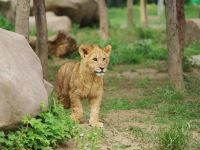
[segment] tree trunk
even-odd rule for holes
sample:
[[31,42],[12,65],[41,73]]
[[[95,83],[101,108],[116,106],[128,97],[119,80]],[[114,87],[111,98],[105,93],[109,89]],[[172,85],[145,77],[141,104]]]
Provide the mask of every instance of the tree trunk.
[[163,14],[164,10],[164,0],[158,0],[157,9],[157,15],[160,16]]
[[148,25],[147,15],[147,11],[146,0],[140,0],[140,18],[142,27],[147,27]]
[[181,57],[181,61],[183,60],[184,54],[185,38],[185,23],[186,25],[185,17],[184,8],[185,0],[179,0],[175,3],[178,3],[176,4],[177,12],[178,28],[179,32],[179,36],[180,50],[181,50],[180,53]]
[[99,30],[100,37],[101,39],[106,40],[108,39],[108,31],[109,29],[108,24],[107,9],[106,5],[105,0],[97,0],[98,4],[99,15],[100,19],[100,26],[99,24],[100,32]]
[[128,27],[132,27],[133,25],[133,0],[127,0],[127,9],[128,19],[127,23]]
[[16,16],[16,25],[15,23],[16,28],[16,32],[20,34],[24,35],[24,36],[28,41],[29,35],[29,22],[30,6],[30,0],[17,0]]
[[35,14],[36,24],[37,39],[36,44],[36,53],[40,59],[42,65],[44,78],[47,79],[48,77],[48,47],[47,40],[48,42],[47,35],[47,24],[46,20],[45,5],[45,0],[35,0],[33,1],[34,3]]
[[183,58],[184,44],[185,21],[184,12],[184,0],[167,0],[166,3],[166,17],[167,27],[166,25],[167,31],[167,38],[168,58],[168,72],[170,81],[173,86],[178,90],[184,90],[183,75],[182,62]]

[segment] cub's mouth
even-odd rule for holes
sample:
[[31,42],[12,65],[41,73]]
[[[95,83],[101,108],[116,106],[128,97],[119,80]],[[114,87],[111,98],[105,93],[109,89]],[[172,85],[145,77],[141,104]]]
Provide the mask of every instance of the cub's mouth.
[[104,76],[105,72],[104,71],[100,71],[100,72],[95,71],[95,74],[98,76]]

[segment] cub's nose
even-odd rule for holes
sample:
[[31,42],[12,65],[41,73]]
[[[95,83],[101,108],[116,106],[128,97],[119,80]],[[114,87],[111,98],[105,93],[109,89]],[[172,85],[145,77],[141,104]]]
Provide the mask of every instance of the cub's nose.
[[105,70],[104,69],[104,67],[100,67],[101,71]]

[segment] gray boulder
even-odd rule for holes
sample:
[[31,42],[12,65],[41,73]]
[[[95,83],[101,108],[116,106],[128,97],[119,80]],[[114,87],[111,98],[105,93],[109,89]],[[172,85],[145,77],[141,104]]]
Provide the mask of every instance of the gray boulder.
[[98,20],[99,16],[98,15],[98,6],[95,0],[45,0],[46,8],[47,11],[53,11],[56,15],[63,16],[69,16],[71,20],[78,23],[83,26],[86,25],[90,24],[95,21]]
[[191,56],[190,61],[193,65],[200,67],[200,55],[193,55],[195,56]]
[[10,32],[6,30],[0,29],[0,66],[1,64],[0,71],[0,129],[11,128],[15,127],[21,120],[25,115],[33,116],[37,115],[40,110],[40,106],[43,102],[47,107],[48,101],[48,95],[44,85],[43,78],[42,69],[41,64],[39,59],[33,51],[26,40],[23,36],[16,33]]
[[[54,12],[57,16],[67,16],[73,21],[81,25],[82,26],[84,26],[92,23],[98,21],[99,17],[98,12],[98,6],[96,2],[96,0],[45,0],[46,10],[46,11],[50,11]],[[9,9],[3,9],[8,11],[6,11],[6,16],[8,17],[10,21],[15,22],[15,14],[16,10],[17,0],[6,0],[7,1],[7,8],[9,4]],[[33,0],[31,0],[31,13],[32,17],[34,15],[33,6]],[[0,1],[4,1],[4,0],[0,0]]]
[[[69,17],[65,16],[57,16],[52,12],[47,12],[46,15],[47,21],[47,25],[48,31],[59,32],[65,33],[65,34],[69,33],[71,26],[71,19],[70,21]],[[30,29],[35,29],[35,17],[29,17],[29,25]]]

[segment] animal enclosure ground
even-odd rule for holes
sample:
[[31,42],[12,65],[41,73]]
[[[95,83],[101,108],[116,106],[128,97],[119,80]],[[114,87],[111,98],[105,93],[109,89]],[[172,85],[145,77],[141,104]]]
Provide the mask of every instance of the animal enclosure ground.
[[[200,84],[199,74],[200,74],[198,69],[194,69],[193,72],[187,73],[185,75],[185,80],[187,91],[183,93],[176,92],[169,86],[166,72],[157,70],[151,67],[147,68],[144,64],[138,65],[121,65],[112,67],[110,71],[106,74],[105,79],[104,96],[101,109],[101,119],[104,123],[105,127],[104,129],[93,129],[87,125],[89,116],[89,113],[87,105],[87,101],[83,101],[85,112],[81,126],[83,126],[83,134],[85,130],[91,134],[95,134],[98,138],[93,149],[111,149],[143,150],[156,149],[158,132],[163,129],[169,127],[175,123],[185,124],[190,126],[189,131],[189,145],[192,150],[198,150],[200,147],[200,115],[199,117],[200,109],[200,104],[199,100],[200,96],[200,89],[198,85]],[[92,139],[85,140],[84,137],[79,141],[86,147],[90,147]],[[163,66],[166,66],[164,62],[155,62]],[[87,134],[83,135],[87,137]],[[63,149],[67,149],[65,146]]]
[[[73,139],[58,145],[55,149],[60,150],[86,149],[97,150],[119,150],[123,149],[132,150],[153,150],[157,148],[160,132],[176,124],[180,124],[188,128],[183,128],[188,134],[189,138],[185,137],[190,141],[188,146],[192,150],[200,150],[200,69],[191,65],[187,58],[193,55],[199,55],[200,44],[196,43],[185,46],[184,71],[184,82],[186,86],[186,91],[182,93],[178,92],[171,88],[168,82],[167,69],[167,54],[166,43],[165,16],[157,17],[156,12],[156,5],[148,5],[148,10],[149,28],[144,29],[140,27],[140,19],[139,4],[134,7],[134,28],[127,28],[126,23],[126,8],[109,8],[108,12],[110,28],[109,33],[110,38],[106,42],[99,39],[98,28],[96,25],[89,27],[81,28],[76,24],[73,25],[70,35],[77,40],[78,44],[98,44],[102,46],[111,44],[113,48],[111,57],[109,70],[105,76],[104,95],[100,115],[105,127],[104,129],[96,129],[88,126],[89,113],[88,108],[87,101],[83,102],[85,113],[80,126],[80,133]],[[80,60],[78,51],[67,58],[62,59],[49,56],[49,80],[54,84],[58,68],[65,62],[69,60]],[[197,9],[190,5],[185,5],[186,18],[197,18],[198,14]],[[14,31],[14,26],[9,23],[4,17],[0,16],[0,26],[10,30]],[[56,34],[49,30],[49,36]],[[35,35],[34,29],[29,35]]]
[[[103,46],[107,44],[111,44],[113,48],[110,60],[110,65],[109,70],[105,76],[104,95],[101,110],[101,119],[104,123],[105,129],[95,129],[91,128],[87,125],[89,116],[87,101],[83,102],[85,111],[81,126],[83,127],[81,136],[78,135],[78,145],[72,143],[73,147],[64,146],[58,149],[75,149],[79,146],[79,149],[100,149],[104,150],[108,149],[115,150],[125,149],[130,150],[143,150],[156,149],[158,144],[159,136],[160,132],[176,124],[180,124],[189,128],[184,128],[184,132],[188,132],[189,147],[193,150],[200,150],[200,77],[199,68],[193,67],[188,60],[189,56],[200,54],[199,50],[200,45],[196,43],[189,45],[185,47],[184,70],[184,80],[186,87],[186,91],[182,93],[178,92],[171,88],[168,82],[167,69],[167,60],[166,39],[165,22],[164,15],[160,18],[156,16],[156,5],[148,5],[149,28],[143,30],[140,26],[139,17],[139,6],[134,7],[134,19],[135,28],[126,28],[126,8],[113,8],[109,9],[110,25],[110,37],[107,42],[101,41],[98,37],[98,31],[96,26],[92,27],[80,28],[75,24],[70,34],[77,40],[79,44],[85,43],[90,44],[94,43]],[[66,59],[59,59],[53,57],[49,59],[50,79],[53,83],[55,80],[55,75],[60,65],[69,59],[79,60],[79,54],[75,53]],[[197,11],[190,5],[186,5],[185,11],[187,19],[197,17]]]

